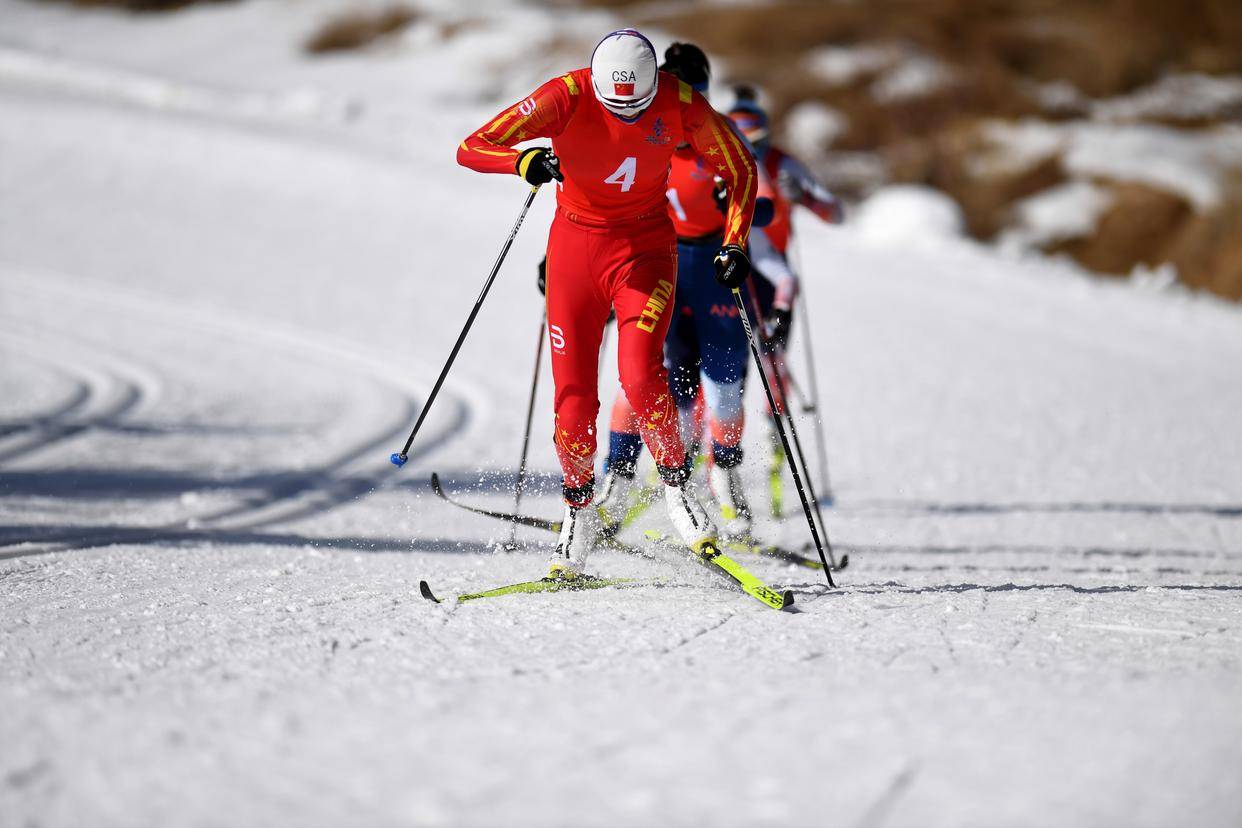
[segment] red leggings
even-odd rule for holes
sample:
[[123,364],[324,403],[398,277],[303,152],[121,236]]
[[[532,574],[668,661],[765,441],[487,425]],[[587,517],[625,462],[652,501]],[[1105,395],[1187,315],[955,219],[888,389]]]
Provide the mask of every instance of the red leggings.
[[[586,226],[558,211],[549,235],[546,291],[552,368],[555,386],[555,444],[563,472],[565,492],[587,486],[592,480],[597,437],[595,425],[598,413],[598,362],[602,333],[611,309],[616,309],[620,381],[625,394],[638,415],[640,432],[657,463],[664,466],[681,466],[685,456],[663,361],[663,345],[673,310],[676,279],[676,247],[674,230],[667,214],[606,227]],[[581,492],[571,498],[579,504],[590,501],[590,492]]]

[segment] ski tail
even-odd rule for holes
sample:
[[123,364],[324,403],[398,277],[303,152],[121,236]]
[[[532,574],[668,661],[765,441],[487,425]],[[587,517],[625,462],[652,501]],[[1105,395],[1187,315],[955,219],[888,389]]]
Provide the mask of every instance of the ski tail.
[[749,554],[781,561],[810,569],[822,570],[822,563],[817,559],[810,558],[788,549],[779,546],[759,543],[751,539],[722,539],[719,544],[728,553]]
[[435,494],[440,498],[458,507],[474,513],[508,522],[555,533],[559,533],[561,529],[561,521],[554,521],[524,514],[496,511],[469,505],[455,499],[445,491],[437,474],[433,472],[431,476],[431,486]]
[[[472,593],[457,595],[454,600],[458,603],[489,598],[520,594],[545,593],[592,590],[615,586],[640,583],[636,578],[603,578],[592,576],[583,576],[571,580],[551,578],[545,578],[535,581],[521,582]],[[426,581],[420,581],[420,593],[423,598],[438,603],[445,602],[436,597]]]

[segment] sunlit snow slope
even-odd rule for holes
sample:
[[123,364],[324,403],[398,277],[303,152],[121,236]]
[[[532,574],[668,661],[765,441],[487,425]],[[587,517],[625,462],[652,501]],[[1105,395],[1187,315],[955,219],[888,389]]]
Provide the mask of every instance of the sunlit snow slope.
[[[853,560],[830,592],[815,571],[747,560],[767,581],[794,589],[801,613],[775,613],[689,566],[599,552],[594,571],[662,581],[658,585],[437,606],[418,597],[420,578],[445,595],[540,576],[552,537],[522,532],[530,553],[495,554],[509,527],[437,501],[426,486],[431,470],[469,501],[505,509],[516,463],[541,305],[533,283],[553,200],[543,192],[405,469],[390,466],[525,195],[517,179],[472,175],[452,163],[459,136],[541,78],[568,67],[550,47],[526,62],[513,40],[550,22],[539,10],[484,3],[478,21],[443,41],[434,9],[402,42],[370,53],[308,64],[295,49],[329,3],[250,2],[148,19],[3,0],[0,58],[0,823],[18,825],[1238,825],[1242,814],[1242,315],[1236,307],[1077,276],[1050,262],[1013,262],[960,241],[800,225],[836,503],[826,514],[833,543]],[[551,517],[559,511],[545,365],[527,509]],[[754,434],[747,473],[761,502],[760,399],[752,392]],[[759,524],[766,538],[801,545],[807,528],[795,518]],[[561,18],[570,39],[608,30],[605,17]],[[617,387],[607,358],[603,397]]]

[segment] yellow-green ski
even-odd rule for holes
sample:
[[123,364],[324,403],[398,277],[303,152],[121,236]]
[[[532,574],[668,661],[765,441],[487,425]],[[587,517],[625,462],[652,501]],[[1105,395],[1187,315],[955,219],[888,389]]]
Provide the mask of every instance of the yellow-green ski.
[[[781,610],[791,608],[794,603],[793,593],[789,590],[776,590],[770,587],[743,566],[723,553],[714,542],[704,542],[699,548],[690,550],[700,562],[718,569],[727,576],[745,592],[771,608]],[[665,535],[650,530],[646,534],[649,539],[656,542],[666,542]]]
[[[455,600],[459,603],[468,601],[516,594],[545,593],[589,590],[632,583],[636,583],[638,579],[628,578],[600,578],[592,576],[583,576],[571,580],[555,578],[546,578],[535,581],[517,583],[480,592],[458,595]],[[438,603],[444,602],[435,596],[426,580],[420,582],[420,593],[425,599]]]

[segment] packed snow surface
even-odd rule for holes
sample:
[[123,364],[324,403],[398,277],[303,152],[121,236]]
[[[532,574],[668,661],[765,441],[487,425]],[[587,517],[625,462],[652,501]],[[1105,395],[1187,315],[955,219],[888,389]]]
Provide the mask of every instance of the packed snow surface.
[[[418,596],[420,578],[445,596],[540,576],[553,538],[523,529],[524,552],[496,553],[510,527],[458,510],[429,493],[432,470],[461,498],[496,509],[509,507],[542,304],[532,282],[553,205],[542,192],[405,469],[391,467],[526,192],[514,178],[474,175],[452,164],[459,137],[545,76],[581,63],[607,17],[548,16],[536,8],[479,3],[468,26],[436,28],[453,4],[432,4],[410,33],[370,52],[311,62],[296,47],[333,3],[250,2],[148,18],[2,0],[0,79],[0,819],[5,825],[492,825],[639,826],[1239,825],[1242,811],[1242,312],[1212,300],[1086,278],[1040,261],[1014,263],[941,232],[936,245],[802,222],[800,246],[836,503],[825,513],[832,542],[853,561],[829,591],[820,572],[749,558],[755,573],[796,593],[800,613],[775,613],[673,555],[654,561],[602,550],[590,568],[648,585],[437,606]],[[559,499],[544,365],[526,510],[554,517]],[[760,505],[766,454],[755,388],[745,474]],[[575,44],[528,63],[513,43],[544,29]],[[798,515],[757,525],[764,538],[798,547],[808,534]],[[895,216],[937,215],[933,205],[906,198]],[[613,353],[604,360],[604,400],[616,390]],[[805,376],[802,339],[794,339],[794,368]],[[815,443],[811,415],[801,415],[802,440]]]

